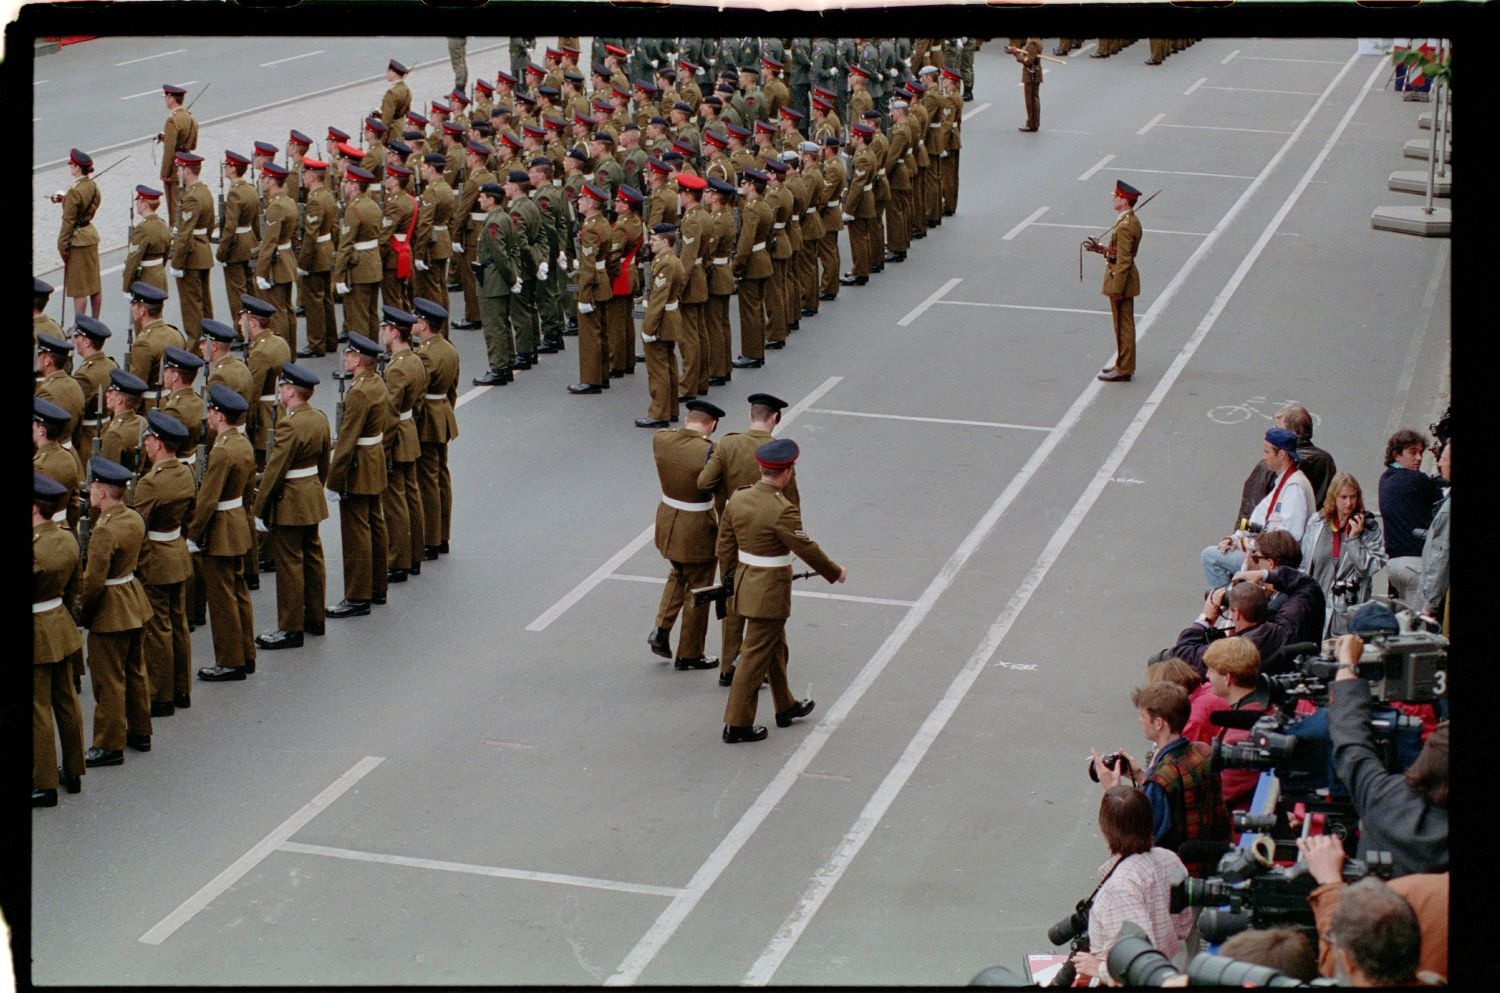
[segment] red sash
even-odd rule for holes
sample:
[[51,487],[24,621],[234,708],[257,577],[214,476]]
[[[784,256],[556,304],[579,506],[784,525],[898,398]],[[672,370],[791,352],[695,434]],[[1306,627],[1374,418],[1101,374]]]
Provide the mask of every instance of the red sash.
[[393,250],[397,260],[395,272],[397,277],[404,279],[410,277],[412,270],[412,263],[410,242],[421,205],[414,201],[411,217],[404,240],[396,240],[393,236]]
[[643,238],[636,242],[625,256],[621,260],[619,274],[611,281],[611,289],[614,296],[622,296],[629,297],[633,295],[630,279],[630,275],[634,259],[643,242]]

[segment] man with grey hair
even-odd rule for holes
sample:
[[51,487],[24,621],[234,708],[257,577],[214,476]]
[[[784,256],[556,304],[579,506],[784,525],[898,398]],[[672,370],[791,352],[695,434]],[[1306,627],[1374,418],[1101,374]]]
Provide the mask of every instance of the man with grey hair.
[[[1316,507],[1322,507],[1329,483],[1337,472],[1335,461],[1329,453],[1312,443],[1313,417],[1301,403],[1292,403],[1277,411],[1273,416],[1274,426],[1291,430],[1297,439],[1296,444],[1299,467],[1313,488]],[[1271,492],[1277,480],[1262,462],[1258,462],[1245,481],[1236,522],[1243,518],[1248,518],[1258,502]]]
[[1387,987],[1414,984],[1421,950],[1420,928],[1408,902],[1379,879],[1368,876],[1344,889],[1327,936],[1333,950],[1338,984],[1359,987]]

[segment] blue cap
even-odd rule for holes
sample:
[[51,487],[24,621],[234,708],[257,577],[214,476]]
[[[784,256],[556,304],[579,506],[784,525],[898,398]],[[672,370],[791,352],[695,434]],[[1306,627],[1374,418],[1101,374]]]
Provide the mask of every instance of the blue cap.
[[130,291],[133,302],[138,302],[160,304],[165,302],[168,296],[167,292],[143,281],[136,281],[131,284]]
[[281,365],[281,381],[306,389],[312,389],[321,382],[320,378],[310,370],[292,362],[286,362]]
[[34,470],[34,499],[41,502],[51,503],[67,495],[68,491],[65,486],[38,470]]
[[661,235],[670,234],[675,234],[678,230],[676,225],[668,223],[659,223],[652,226],[651,230],[653,234]]
[[219,410],[229,415],[239,415],[245,413],[248,409],[248,404],[244,397],[226,385],[221,383],[210,386],[206,403],[209,408]]
[[112,336],[109,328],[96,318],[86,315],[77,315],[74,334],[82,334],[96,342],[101,342]]
[[148,388],[147,383],[139,377],[123,369],[115,368],[109,372],[110,385],[108,389],[112,391],[120,391],[132,396],[138,397],[145,393]]
[[424,319],[430,324],[436,325],[446,321],[449,316],[448,311],[438,303],[426,298],[418,297],[413,300],[413,307],[415,314]]
[[1351,633],[1364,637],[1375,635],[1394,635],[1400,633],[1400,626],[1393,612],[1384,604],[1373,602],[1363,604],[1354,611],[1349,620],[1348,629]]
[[505,196],[504,188],[499,183],[490,182],[481,185],[478,192],[492,197],[497,200],[503,200]]
[[506,181],[518,184],[529,184],[530,178],[528,171],[518,169],[514,169],[507,172]]
[[133,472],[117,462],[100,456],[94,456],[89,459],[87,464],[88,470],[94,480],[108,484],[122,486],[128,483],[133,477]]
[[33,419],[46,422],[53,427],[64,427],[71,421],[71,416],[68,411],[42,397],[33,397]]
[[222,343],[233,343],[238,336],[234,328],[228,324],[214,319],[206,318],[201,320],[200,328],[202,335]]
[[177,418],[162,410],[152,410],[146,416],[148,433],[152,434],[164,441],[175,451],[188,440],[189,431]]
[[164,350],[162,362],[164,366],[195,372],[203,367],[207,363],[201,357],[183,349],[173,346],[167,346]]
[[38,277],[34,277],[34,295],[39,296],[48,296],[56,291],[54,287]]
[[393,306],[385,305],[382,309],[381,323],[395,325],[409,329],[417,320],[414,314]]
[[241,313],[247,312],[261,318],[268,319],[274,315],[277,309],[274,304],[248,294],[240,294]]
[[382,345],[359,333],[350,331],[345,351],[355,351],[370,357],[377,357],[383,350]]
[[1297,452],[1297,435],[1287,428],[1273,427],[1266,432],[1265,441],[1290,455],[1294,463],[1299,462],[1300,458]]
[[74,350],[71,343],[48,334],[37,334],[36,341],[38,351],[48,351],[60,355],[68,355]]
[[688,401],[684,404],[689,410],[703,412],[716,419],[722,419],[725,415],[725,411],[709,401],[700,399]]
[[763,469],[780,470],[792,466],[798,458],[800,451],[796,443],[790,439],[781,438],[768,442],[758,447],[755,452],[756,459]]
[[744,179],[754,180],[763,183],[769,182],[769,176],[766,172],[752,168],[746,168],[743,172]]
[[729,195],[735,195],[737,191],[733,185],[724,180],[711,176],[708,180],[708,186],[722,194]]

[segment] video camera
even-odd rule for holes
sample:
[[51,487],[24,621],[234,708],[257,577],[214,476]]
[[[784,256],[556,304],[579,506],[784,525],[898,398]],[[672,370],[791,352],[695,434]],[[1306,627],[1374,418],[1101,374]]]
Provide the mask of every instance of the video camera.
[[[1162,987],[1166,981],[1183,975],[1164,954],[1153,946],[1143,930],[1132,922],[1125,922],[1107,956],[1109,974],[1126,987]],[[1337,985],[1334,980],[1321,978],[1308,983],[1304,983],[1275,969],[1203,952],[1193,957],[1186,970],[1190,985],[1222,987],[1292,987]]]
[[[1448,640],[1437,633],[1412,630],[1388,635],[1372,635],[1367,639],[1361,660],[1355,667],[1356,676],[1369,681],[1372,699],[1381,702],[1427,703],[1445,698],[1447,694],[1446,667]],[[1330,686],[1340,666],[1336,658],[1318,651],[1318,645],[1303,643],[1282,650],[1295,655],[1293,672],[1268,677],[1272,704],[1307,699],[1319,706],[1326,706]]]

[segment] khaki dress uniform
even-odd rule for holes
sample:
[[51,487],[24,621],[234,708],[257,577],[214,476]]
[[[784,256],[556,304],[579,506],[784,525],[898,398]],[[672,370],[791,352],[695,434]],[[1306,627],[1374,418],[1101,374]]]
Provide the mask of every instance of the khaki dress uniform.
[[854,154],[853,172],[845,195],[843,213],[854,218],[846,222],[851,250],[851,272],[854,277],[867,277],[876,260],[871,257],[872,236],[871,231],[877,220],[874,185],[877,166],[874,153],[867,147]]
[[66,336],[56,322],[44,313],[33,316],[34,347],[40,335],[44,334],[66,341]]
[[393,128],[404,119],[411,109],[411,93],[404,80],[399,79],[388,88],[383,97],[379,117],[388,128]]
[[686,279],[681,298],[682,327],[679,342],[681,357],[681,390],[684,395],[702,395],[708,391],[709,365],[709,339],[706,314],[709,297],[707,272],[717,240],[716,229],[711,214],[700,205],[695,205],[680,221],[677,249]]
[[[411,304],[411,241],[416,225],[417,202],[410,193],[403,191],[386,194],[383,210],[381,233],[379,237],[383,270],[381,290],[382,303],[409,311]],[[406,252],[406,265],[402,267],[400,254]],[[404,276],[400,271],[403,267],[407,270]]]
[[605,308],[612,296],[611,283],[608,274],[608,264],[611,248],[612,230],[608,221],[601,212],[584,219],[580,226],[578,241],[578,270],[575,294],[578,315],[579,375],[581,383],[604,387],[609,385],[611,358],[603,320]]
[[160,167],[160,178],[168,210],[168,223],[176,228],[181,210],[177,193],[177,175],[175,169],[175,159],[178,152],[191,152],[196,148],[198,136],[198,124],[186,108],[179,106],[168,115],[162,130],[162,159]]
[[[88,399],[79,383],[65,371],[57,369],[37,383],[34,389],[34,395],[54,403],[69,413],[71,419],[60,437],[60,443],[66,448],[74,444],[73,440],[82,425]],[[74,452],[83,460],[83,449],[74,447]]]
[[254,273],[258,280],[271,282],[271,289],[261,289],[258,281],[253,294],[278,308],[270,320],[270,329],[287,344],[289,355],[296,350],[296,319],[292,307],[292,290],[296,275],[296,256],[293,250],[293,239],[299,222],[295,202],[283,192],[272,199],[267,206],[261,242],[256,255]]
[[908,123],[912,145],[912,155],[909,166],[912,182],[911,205],[909,220],[912,237],[925,237],[928,223],[927,197],[929,186],[929,176],[934,159],[929,155],[927,142],[931,120],[928,108],[919,100],[912,98],[908,111]]
[[233,426],[219,435],[212,447],[187,528],[187,537],[200,547],[199,563],[202,575],[217,667],[241,668],[255,661],[253,612],[244,573],[244,559],[253,546],[243,497],[254,476],[255,463],[250,441]]
[[[73,440],[74,451],[81,453],[92,453],[93,438],[99,433],[104,417],[102,392],[108,389],[111,370],[118,368],[115,360],[101,351],[88,355],[74,372],[72,378],[78,385],[84,400],[82,415],[74,429]],[[48,397],[52,402],[61,404],[55,397]]]
[[260,199],[255,186],[241,177],[231,185],[225,197],[222,220],[222,227],[216,258],[222,264],[226,297],[233,312],[243,293],[250,292],[251,259],[261,238],[260,225]]
[[176,418],[188,430],[188,439],[176,458],[194,474],[195,481],[200,470],[198,449],[205,440],[205,416],[206,408],[203,398],[189,385],[172,392],[163,402],[160,409]]
[[820,295],[827,295],[831,299],[836,297],[840,289],[841,253],[839,246],[839,235],[844,229],[844,195],[846,183],[846,172],[838,158],[834,157],[821,163],[825,199],[823,211],[823,236],[818,253],[822,274],[820,280]]
[[142,395],[141,410],[148,411],[159,406],[161,398],[161,366],[162,358],[167,347],[194,349],[202,325],[196,326],[191,343],[183,333],[157,316],[137,331],[130,351],[128,371],[145,381],[149,389]]
[[332,271],[335,253],[333,233],[338,224],[338,211],[334,196],[325,185],[308,194],[303,232],[296,256],[298,269],[302,272],[301,291],[306,319],[306,348],[318,357],[328,350],[330,330],[336,335],[337,321],[334,308]]
[[131,232],[130,245],[122,272],[122,290],[127,293],[134,282],[141,281],[165,292],[169,291],[166,270],[166,261],[171,249],[171,231],[166,222],[156,214],[149,214],[139,223],[134,225]]
[[182,526],[196,499],[196,483],[192,471],[177,458],[168,456],[153,465],[137,482],[131,506],[145,521],[146,535],[136,569],[152,612],[142,633],[142,648],[147,665],[152,703],[170,705],[191,693],[192,649],[188,623],[186,589],[193,572]]
[[[261,387],[263,383],[255,382],[250,369],[238,356],[231,353],[224,356],[212,365],[204,389],[221,383],[245,398],[249,409],[243,417],[248,418],[258,407]],[[247,428],[242,419],[242,424],[230,427],[230,432],[246,434]],[[212,433],[208,439],[210,446],[216,443],[219,436]]]
[[[636,363],[634,300],[641,290],[638,253],[644,246],[644,228],[641,217],[633,212],[625,212],[618,217],[612,228],[609,267],[613,293],[605,308],[605,321],[609,344],[609,357],[612,377],[617,372],[632,374]],[[628,292],[621,292],[622,285],[628,276]]]
[[942,211],[944,216],[952,216],[956,211],[959,188],[959,159],[961,148],[962,99],[956,92],[942,97],[944,120],[946,130],[946,155],[940,164],[942,192]]
[[824,216],[828,193],[822,169],[815,163],[803,167],[801,178],[809,195],[803,211],[801,225],[803,248],[798,257],[797,272],[802,311],[816,314],[819,309],[818,261],[825,236]]
[[717,549],[721,575],[734,576],[729,608],[746,620],[741,664],[737,666],[723,720],[729,726],[746,726],[754,724],[757,691],[768,676],[775,708],[779,714],[798,702],[789,689],[786,672],[787,648],[784,625],[791,612],[792,557],[793,553],[830,582],[836,581],[841,569],[804,533],[799,508],[767,483],[758,482],[731,495],[720,522]]
[[69,297],[87,297],[101,292],[102,286],[98,254],[99,234],[91,222],[100,207],[101,197],[98,187],[87,175],[78,177],[63,198],[62,221],[58,239],[58,249],[65,261],[64,294]]
[[1040,119],[1040,87],[1043,81],[1043,73],[1040,38],[1030,37],[1026,42],[1021,54],[1015,56],[1021,67],[1021,81],[1023,88],[1026,117],[1025,129],[1029,131],[1038,131]]
[[890,252],[905,253],[910,245],[910,214],[912,183],[907,163],[911,149],[911,132],[909,126],[904,123],[892,124],[883,166],[891,193],[885,212],[885,246]]
[[344,578],[344,599],[351,601],[384,601],[386,593],[387,530],[380,499],[388,481],[383,447],[390,407],[387,389],[374,370],[363,370],[351,380],[346,392],[344,412],[325,485],[340,494],[339,509]]
[[[523,242],[505,207],[499,207],[485,215],[482,224],[476,225],[476,249],[468,258],[480,264],[482,271],[476,282],[482,326],[490,369],[506,374],[516,360],[516,348],[511,329],[512,307],[518,294],[512,293],[512,288],[521,277]],[[462,268],[472,271],[468,262]]]
[[755,196],[741,202],[741,225],[733,263],[733,271],[738,280],[740,339],[740,355],[748,359],[763,360],[766,335],[766,285],[774,270],[771,258],[767,250],[775,220],[775,209],[763,198]]
[[55,441],[49,441],[37,450],[33,457],[33,469],[42,473],[67,488],[68,492],[63,508],[54,515],[53,521],[70,530],[75,527],[80,513],[80,488],[84,475],[80,461],[75,454]]
[[101,454],[105,458],[119,463],[132,471],[139,472],[142,463],[141,442],[147,421],[132,409],[111,416],[101,433]]
[[700,471],[714,449],[712,442],[698,430],[687,427],[658,430],[653,437],[653,452],[662,492],[655,516],[655,546],[670,567],[656,617],[656,628],[670,632],[681,613],[682,623],[675,658],[692,661],[703,657],[709,612],[707,604],[695,605],[690,595],[691,590],[712,585],[716,563],[717,514],[710,493],[701,490],[697,482]]
[[87,560],[80,590],[80,623],[88,629],[88,661],[95,704],[92,747],[116,751],[124,749],[126,737],[151,735],[150,692],[142,649],[142,629],[151,609],[141,582],[134,574],[146,530],[142,517],[129,508],[118,504],[101,513],[91,532]]
[[389,468],[388,484],[382,495],[382,505],[388,533],[387,569],[420,571],[425,545],[425,519],[417,468],[421,449],[415,417],[415,407],[422,402],[427,386],[427,373],[424,365],[412,350],[406,349],[394,354],[386,366],[384,377],[389,396],[390,409],[384,447]]
[[802,305],[802,274],[807,243],[803,227],[811,197],[806,180],[799,172],[789,172],[784,184],[792,197],[793,206],[787,229],[793,253],[786,266],[784,300],[789,329],[799,322]]
[[766,342],[781,343],[787,339],[791,319],[788,314],[787,277],[790,261],[794,253],[792,239],[788,229],[795,207],[795,200],[789,187],[783,182],[772,182],[767,185],[764,201],[774,210],[772,243],[770,247],[770,256],[772,263],[772,275],[766,287],[765,301],[766,321]]
[[255,503],[254,516],[271,529],[267,539],[276,570],[278,629],[284,631],[321,633],[325,624],[325,563],[318,524],[329,516],[323,485],[329,471],[330,431],[327,416],[308,402],[289,410],[275,425],[275,438]]
[[[728,433],[715,447],[697,477],[698,489],[713,494],[716,511],[721,518],[728,499],[736,490],[752,485],[759,480],[760,468],[755,456],[756,449],[775,439],[773,434],[757,427],[741,433]],[[732,675],[735,662],[739,655],[744,633],[744,619],[726,605],[726,612],[721,624],[721,677]],[[801,506],[794,470],[792,476],[781,493],[794,505]]]
[[1132,208],[1121,212],[1110,232],[1106,265],[1101,293],[1110,298],[1110,308],[1117,347],[1113,368],[1123,375],[1133,375],[1135,370],[1135,337],[1134,298],[1140,294],[1140,280],[1135,261],[1142,235],[1141,225]]
[[732,208],[726,205],[710,214],[712,235],[710,254],[703,263],[707,273],[708,301],[705,308],[705,320],[707,335],[707,349],[702,363],[709,377],[708,386],[716,382],[727,383],[732,375],[732,349],[729,301],[735,290],[735,280],[730,265],[736,235],[735,216]]
[[640,330],[644,345],[650,402],[646,418],[664,422],[678,419],[679,375],[674,347],[682,333],[682,316],[680,312],[680,300],[686,280],[681,261],[672,253],[663,253],[652,260],[651,283],[647,306]]
[[417,418],[418,437],[421,449],[418,465],[418,475],[423,509],[424,549],[438,549],[448,544],[451,535],[452,486],[448,463],[448,445],[459,434],[454,407],[460,370],[460,359],[457,349],[443,335],[434,335],[416,350],[427,372],[427,387]]
[[344,324],[347,330],[370,337],[376,334],[379,319],[377,293],[382,276],[379,248],[382,220],[379,206],[367,190],[345,205],[340,244],[334,270],[334,282],[344,284],[349,290],[343,301]]
[[214,261],[209,238],[215,217],[214,198],[205,184],[199,181],[183,191],[180,218],[175,227],[171,256],[173,269],[183,273],[177,279],[177,293],[181,310],[182,326],[189,350],[196,350],[201,328],[201,319],[215,317],[208,277]]
[[55,790],[58,786],[57,741],[61,741],[63,774],[73,779],[85,773],[82,718],[78,696],[71,675],[83,647],[83,640],[69,608],[78,595],[80,555],[77,539],[53,521],[45,521],[33,526],[33,789]]
[[[477,200],[480,186],[494,181],[493,174],[482,167],[470,173],[463,181],[456,216],[455,250],[461,243],[464,247],[464,264],[459,266],[459,274],[465,306],[465,321],[482,320],[480,297],[476,276],[469,264],[477,257],[480,228],[485,224],[487,215],[478,208]],[[461,149],[459,162],[463,162]]]
[[[457,205],[457,198],[448,183],[440,177],[423,189],[419,210],[419,217],[413,240],[413,259],[422,261],[426,268],[424,272],[419,266],[415,278],[417,296],[446,303],[448,270],[453,244],[450,228]],[[448,337],[449,331],[446,322],[441,336]]]
[[924,197],[927,208],[927,225],[932,228],[941,224],[943,213],[943,185],[942,176],[948,156],[948,136],[951,131],[951,123],[945,123],[945,118],[951,116],[951,109],[937,89],[937,83],[931,83],[922,97],[921,103],[928,115],[927,148],[929,155],[929,167],[926,171],[927,181]]
[[518,366],[525,368],[536,358],[541,326],[538,311],[539,266],[549,260],[541,215],[536,205],[529,197],[522,196],[508,202],[503,208],[517,226],[522,246],[519,259],[519,273],[522,285],[521,293],[512,295],[510,303],[510,320],[514,335]]
[[532,198],[539,212],[544,233],[549,269],[547,278],[538,282],[538,312],[543,344],[560,350],[564,348],[563,338],[566,319],[564,301],[566,291],[565,266],[557,260],[563,254],[570,239],[568,208],[561,188],[550,182],[534,188]]

